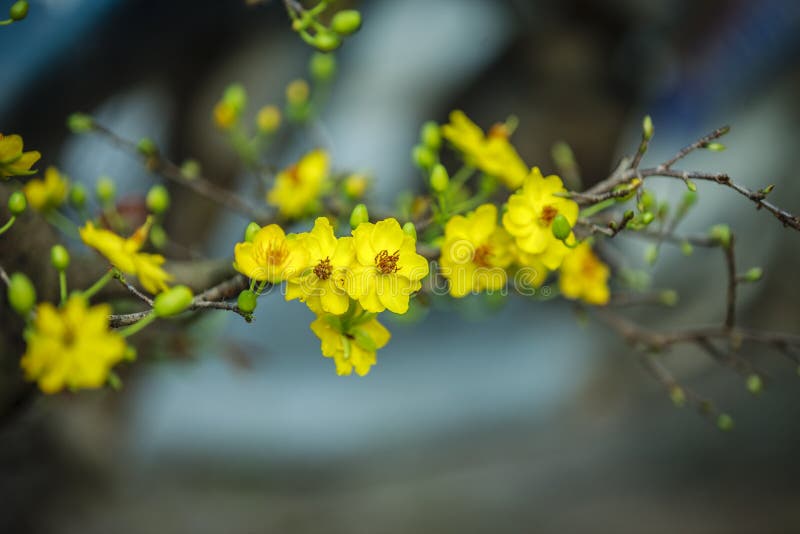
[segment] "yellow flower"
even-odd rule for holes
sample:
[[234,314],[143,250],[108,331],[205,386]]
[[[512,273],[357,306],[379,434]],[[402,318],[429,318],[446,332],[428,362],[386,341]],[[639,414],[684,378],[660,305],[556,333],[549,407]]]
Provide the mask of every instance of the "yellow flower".
[[28,380],[37,381],[41,390],[48,394],[56,393],[66,387],[71,389],[98,388],[106,382],[111,368],[124,358],[126,346],[122,337],[109,329],[110,305],[104,304],[89,307],[87,302],[82,296],[72,295],[62,308],[58,309],[50,303],[43,303],[37,306],[35,322],[27,338],[27,349],[21,360],[21,365]]
[[37,171],[29,169],[40,159],[41,155],[38,151],[33,151],[23,152],[23,139],[18,135],[3,136],[0,132],[0,176],[4,178],[15,176],[27,176],[35,173]]
[[226,101],[220,101],[215,106],[213,112],[214,123],[220,130],[228,130],[238,121],[238,114],[236,108]]
[[302,216],[312,211],[316,208],[329,174],[329,157],[325,151],[317,149],[310,152],[301,158],[297,164],[293,165],[279,173],[272,188],[267,195],[267,203],[278,208],[280,214],[285,217],[294,218]]
[[236,243],[234,250],[235,261],[233,265],[236,270],[248,277],[255,280],[276,283],[294,276],[301,274],[308,265],[308,254],[297,236],[286,236],[282,228],[274,223],[260,229],[255,235],[252,242]]
[[326,312],[339,315],[347,311],[350,300],[344,288],[346,273],[354,258],[353,237],[336,238],[332,226],[326,217],[318,217],[311,232],[298,236],[298,240],[308,255],[308,267],[300,275],[289,280],[287,285],[286,300],[299,299],[307,304],[315,312]]
[[391,218],[376,223],[362,223],[353,232],[356,257],[347,276],[346,287],[348,294],[355,299],[369,312],[377,313],[388,309],[394,313],[403,314],[408,310],[410,295],[421,288],[421,281],[429,272],[428,261],[416,252],[416,240],[403,231],[396,219]]
[[281,112],[276,106],[270,105],[261,108],[258,112],[256,118],[256,124],[258,129],[261,133],[268,134],[273,133],[279,129],[281,122]]
[[142,226],[130,237],[126,239],[108,230],[96,228],[92,222],[88,222],[79,231],[83,242],[96,250],[106,258],[113,265],[124,273],[136,276],[144,289],[153,294],[169,289],[166,282],[172,280],[172,276],[160,267],[165,261],[163,256],[156,254],[140,253],[139,251],[146,241],[148,232],[154,221],[149,216],[146,223]]
[[362,310],[356,309],[355,319],[351,325],[344,325],[340,317],[329,315],[319,315],[310,325],[312,331],[320,338],[322,354],[326,357],[333,358],[338,376],[350,375],[354,368],[358,375],[363,376],[367,374],[372,366],[376,364],[376,350],[386,345],[391,337],[389,331],[370,314],[364,315]]
[[459,151],[463,154],[467,164],[474,166],[488,174],[499,179],[511,190],[518,188],[528,174],[528,168],[509,141],[509,133],[507,127],[502,124],[497,124],[491,128],[487,135],[461,111],[457,110],[450,113],[450,123],[442,126],[442,135]]
[[[566,193],[561,180],[557,175],[543,177],[538,167],[534,167],[520,190],[511,195],[508,202],[508,208],[502,219],[503,225],[514,238],[517,246],[522,252],[534,255],[549,269],[553,270],[559,267],[564,256],[569,252],[569,248],[552,234],[551,225],[557,215],[562,214],[572,227],[577,222],[579,206],[572,200],[554,195],[557,193]],[[568,241],[574,242],[574,235],[570,234]]]
[[485,204],[465,216],[456,215],[447,222],[440,260],[442,274],[449,280],[450,292],[453,297],[460,298],[471,292],[495,291],[505,287],[507,280],[506,269],[513,259],[510,251],[511,239],[505,230],[497,225],[497,208],[491,204]]
[[359,199],[363,197],[369,186],[369,179],[363,174],[350,174],[344,181],[343,186],[343,190],[346,196],[351,199]]
[[517,267],[514,274],[515,281],[518,291],[524,292],[528,291],[532,288],[537,288],[541,287],[547,278],[550,271],[541,261],[536,255],[530,254],[520,250],[513,242],[510,249]]
[[560,269],[559,286],[561,293],[568,299],[580,299],[590,304],[599,305],[604,305],[608,303],[610,296],[608,281],[610,270],[593,252],[588,242],[583,242],[574,249],[565,257]]
[[68,181],[56,168],[51,166],[46,169],[44,179],[33,179],[27,182],[23,189],[30,206],[39,211],[46,211],[57,207],[61,205],[66,197],[69,185]]

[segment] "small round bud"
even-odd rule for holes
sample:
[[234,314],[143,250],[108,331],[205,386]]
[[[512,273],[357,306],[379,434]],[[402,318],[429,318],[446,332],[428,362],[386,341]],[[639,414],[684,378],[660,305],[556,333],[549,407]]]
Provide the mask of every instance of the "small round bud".
[[720,143],[716,142],[713,142],[708,144],[705,148],[708,150],[716,152],[720,152],[725,150],[726,146]]
[[22,273],[13,273],[10,277],[7,297],[10,305],[18,314],[24,316],[28,314],[35,304],[36,300],[36,292],[34,287],[29,278]]
[[683,390],[679,385],[671,387],[669,392],[670,398],[673,403],[676,407],[683,407],[686,401],[686,397]]
[[439,193],[444,192],[449,187],[449,178],[446,168],[441,164],[436,164],[431,171],[430,183],[432,190]]
[[659,255],[659,251],[658,247],[654,245],[650,245],[645,249],[644,258],[649,265],[653,265],[657,260]]
[[60,245],[56,245],[51,248],[51,263],[56,269],[60,271],[64,271],[68,268],[70,261],[70,257],[68,252],[64,246]]
[[678,293],[674,290],[662,290],[659,295],[659,300],[663,305],[672,307],[676,305],[679,299]]
[[97,180],[95,191],[98,198],[101,202],[105,203],[113,201],[116,193],[116,188],[112,179],[107,176],[102,176]]
[[179,285],[165,291],[155,297],[153,307],[155,314],[159,317],[168,317],[176,315],[187,309],[192,303],[194,297],[192,291],[186,286]]
[[350,220],[351,229],[355,229],[363,223],[369,222],[369,216],[367,208],[363,203],[355,205],[351,213]]
[[265,134],[271,134],[277,131],[281,124],[281,111],[275,106],[269,105],[261,108],[258,112],[256,118],[256,124],[260,133]]
[[334,54],[324,53],[314,53],[311,58],[309,65],[309,70],[313,79],[324,82],[331,80],[336,75],[336,60]]
[[687,189],[692,193],[696,193],[697,189],[697,188],[696,184],[692,181],[687,179],[685,183],[686,183]]
[[93,129],[94,125],[93,119],[90,115],[82,113],[71,113],[67,119],[67,125],[71,132],[78,134],[89,132]]
[[356,10],[343,10],[335,14],[331,22],[331,28],[337,33],[341,35],[349,35],[355,32],[360,28],[362,20],[360,12]]
[[567,219],[564,215],[560,213],[556,215],[551,224],[551,229],[552,233],[556,239],[563,241],[567,239],[570,235],[572,231],[571,225]]
[[720,224],[712,227],[710,231],[710,237],[714,239],[720,243],[724,247],[729,248],[731,241],[731,234],[730,227],[724,224]]
[[763,272],[762,268],[758,267],[753,267],[747,271],[744,275],[744,280],[748,282],[756,282],[760,280],[763,276]]
[[685,241],[681,243],[681,251],[684,256],[690,256],[693,252],[693,246],[687,241]]
[[760,393],[763,388],[763,381],[760,375],[753,373],[748,376],[746,380],[746,385],[747,389],[750,393],[755,395]]
[[369,185],[369,180],[364,174],[351,174],[345,180],[343,186],[343,191],[348,198],[355,200],[363,197]]
[[332,52],[341,46],[341,40],[340,36],[333,32],[329,31],[321,31],[313,39],[313,44],[319,51],[327,53]]
[[181,172],[182,176],[189,180],[193,180],[200,176],[201,172],[201,168],[200,163],[193,159],[188,159],[183,162],[181,168]]
[[69,200],[72,206],[76,208],[81,208],[85,205],[87,196],[86,188],[82,184],[78,183],[75,183],[71,185],[69,193]]
[[257,232],[261,230],[261,226],[255,222],[250,222],[247,226],[245,230],[244,236],[245,242],[252,242]]
[[723,413],[717,417],[717,425],[720,430],[724,431],[728,431],[732,429],[734,425],[733,418],[729,414]]
[[655,197],[652,192],[648,191],[644,191],[641,196],[640,202],[638,206],[639,211],[649,211],[651,207],[655,204]]
[[23,192],[19,191],[15,191],[9,196],[8,203],[8,208],[12,215],[13,216],[17,216],[24,212],[27,207],[27,201],[25,196]]
[[435,153],[428,147],[424,145],[416,145],[412,152],[412,158],[415,165],[420,168],[425,169],[429,169],[436,163],[437,159]]
[[286,86],[286,99],[290,105],[301,105],[307,102],[310,94],[310,89],[308,84],[305,80],[299,79],[293,81]]
[[220,101],[215,106],[213,110],[213,120],[216,127],[223,131],[228,130],[234,126],[238,119],[238,114],[232,105],[224,101]]
[[28,12],[29,6],[28,2],[24,0],[19,0],[12,5],[9,11],[9,17],[15,22],[23,20],[27,16]]
[[165,186],[158,184],[151,187],[146,196],[146,206],[153,214],[162,214],[169,208],[170,202],[170,196],[168,191]]
[[417,235],[416,228],[413,222],[409,221],[404,224],[402,228],[403,232],[407,235],[411,237],[415,240],[417,239]]
[[237,305],[240,310],[246,313],[252,313],[256,309],[257,303],[257,297],[254,291],[249,290],[243,290],[238,296],[237,301]]
[[151,228],[149,234],[149,239],[153,246],[158,249],[162,249],[166,246],[168,239],[166,232],[162,226],[158,224],[154,224]]
[[641,217],[641,221],[644,225],[648,225],[653,222],[654,218],[655,220],[655,215],[651,212],[647,212],[643,213]]
[[647,114],[643,119],[642,126],[643,136],[645,140],[650,140],[654,133],[654,128],[652,118]]
[[137,145],[137,149],[141,155],[148,156],[148,157],[153,156],[157,153],[157,147],[155,143],[151,138],[143,137],[138,141]]
[[223,94],[222,102],[230,106],[236,114],[241,113],[245,108],[247,104],[247,95],[246,91],[242,85],[237,83],[235,83],[228,86],[225,90]]
[[420,138],[424,145],[435,151],[441,147],[442,138],[440,128],[436,122],[428,121],[421,127]]

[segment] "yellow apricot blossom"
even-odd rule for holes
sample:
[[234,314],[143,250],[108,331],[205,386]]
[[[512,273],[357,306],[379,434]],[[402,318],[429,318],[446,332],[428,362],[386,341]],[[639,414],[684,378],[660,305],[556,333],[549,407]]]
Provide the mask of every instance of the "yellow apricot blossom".
[[[503,225],[514,238],[516,245],[521,252],[533,255],[550,270],[556,270],[570,249],[560,240],[554,236],[551,227],[554,219],[559,215],[563,215],[572,227],[577,222],[579,207],[573,200],[557,196],[556,193],[567,193],[560,178],[555,175],[543,177],[538,167],[534,167],[526,178],[521,188],[509,197],[507,210],[502,219]],[[574,243],[574,235],[570,233],[567,242]]]
[[82,296],[72,295],[61,309],[47,302],[37,305],[35,320],[27,338],[27,349],[20,362],[28,380],[37,381],[41,390],[48,394],[57,393],[66,387],[70,389],[90,389],[100,387],[107,381],[111,368],[125,357],[126,345],[121,335],[109,329],[110,306],[106,304],[90,306]]
[[297,218],[312,212],[318,207],[320,197],[324,191],[329,175],[329,158],[328,153],[320,149],[316,149],[303,156],[298,163],[283,170],[277,175],[274,185],[267,194],[267,203],[278,208],[279,213],[283,216],[289,218]]
[[255,280],[276,283],[294,276],[301,274],[308,265],[308,254],[297,236],[287,236],[282,228],[274,223],[260,229],[253,238],[252,242],[236,243],[234,250],[235,261],[233,265],[236,270],[248,277]]
[[517,289],[524,292],[541,287],[549,275],[550,271],[541,261],[537,255],[530,254],[520,250],[513,242],[510,248],[516,267],[514,274]]
[[46,211],[60,206],[64,201],[68,192],[69,184],[68,180],[59,172],[57,168],[50,166],[45,171],[44,179],[33,179],[27,182],[23,188],[27,201],[32,207],[38,211]]
[[484,204],[465,216],[457,215],[451,218],[445,226],[444,242],[441,249],[440,265],[443,276],[449,280],[450,295],[457,298],[463,297],[471,292],[496,291],[504,287],[507,281],[506,269],[513,259],[510,248],[512,241],[508,233],[497,224],[497,208],[492,204]]
[[467,164],[474,166],[491,176],[496,177],[512,190],[520,186],[528,173],[528,168],[509,140],[510,135],[508,129],[504,124],[500,123],[492,127],[487,135],[459,109],[450,113],[450,123],[443,125],[441,130],[442,134],[458,151],[462,153]]
[[30,168],[40,159],[41,155],[38,151],[33,151],[23,152],[23,139],[18,135],[13,135],[5,136],[0,132],[0,177],[7,178],[14,176],[26,176],[36,173]]
[[360,224],[353,232],[355,251],[356,255],[346,280],[346,288],[349,296],[357,300],[367,312],[378,313],[388,309],[394,313],[403,314],[408,310],[410,296],[421,288],[421,280],[430,272],[427,260],[416,252],[416,239],[404,233],[396,219],[390,218],[374,224],[367,222]]
[[144,289],[153,294],[168,289],[167,282],[173,279],[161,266],[166,260],[162,255],[138,252],[146,241],[153,219],[149,216],[144,225],[137,229],[132,236],[126,239],[106,229],[96,228],[91,221],[79,230],[81,238],[86,245],[95,249],[102,255],[115,267],[124,273],[136,276]]
[[372,314],[365,314],[359,307],[356,312],[354,321],[349,325],[345,325],[341,317],[330,315],[319,315],[310,325],[311,329],[321,341],[321,350],[323,355],[334,360],[337,374],[341,376],[350,375],[354,369],[359,376],[365,376],[372,366],[376,364],[376,351],[387,344],[391,336],[388,330],[378,322]]
[[238,119],[238,114],[236,108],[228,102],[223,100],[216,104],[213,111],[213,117],[215,125],[222,130],[227,130],[234,126]]
[[308,255],[308,266],[300,275],[289,280],[287,285],[286,300],[299,299],[307,304],[312,310],[340,315],[347,311],[350,300],[344,288],[346,273],[354,258],[353,237],[336,238],[332,226],[326,217],[318,217],[313,228],[309,233],[299,235],[298,240]]
[[608,303],[610,296],[608,281],[610,270],[594,253],[587,242],[583,242],[570,252],[564,259],[559,272],[559,287],[562,295],[569,299],[580,299],[587,303],[595,305],[604,305]]

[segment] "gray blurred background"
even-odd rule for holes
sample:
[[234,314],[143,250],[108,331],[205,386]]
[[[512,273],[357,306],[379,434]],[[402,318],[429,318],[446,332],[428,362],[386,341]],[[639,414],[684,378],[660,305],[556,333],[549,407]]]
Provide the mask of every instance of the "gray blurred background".
[[[394,337],[367,378],[338,378],[308,327],[313,315],[302,305],[273,294],[261,299],[253,325],[229,313],[207,313],[188,324],[139,336],[139,362],[126,370],[124,390],[28,399],[0,427],[0,531],[60,533],[463,532],[763,533],[800,531],[797,449],[800,439],[800,386],[794,364],[759,347],[745,347],[744,355],[770,372],[767,390],[759,398],[748,394],[740,377],[696,351],[672,352],[664,360],[684,382],[711,397],[737,420],[734,432],[723,433],[688,409],[676,410],[620,340],[591,319],[583,323],[569,304],[511,298],[488,310],[477,302],[438,305],[416,324],[387,320]],[[462,108],[485,128],[513,113],[521,119],[514,140],[526,162],[553,171],[550,149],[559,140],[572,145],[587,186],[605,177],[622,155],[635,149],[642,115],[652,114],[657,132],[645,162],[657,163],[709,130],[726,123],[734,126],[722,154],[697,153],[685,162],[686,168],[729,172],[737,182],[754,188],[776,183],[775,203],[799,212],[800,5],[797,1],[377,0],[352,3],[364,12],[365,27],[338,52],[340,74],[320,124],[281,137],[272,163],[281,167],[320,142],[330,149],[336,169],[364,170],[375,176],[374,201],[388,205],[398,192],[421,187],[408,156],[421,123]],[[70,111],[87,110],[127,138],[153,137],[175,161],[195,156],[215,182],[252,194],[256,187],[210,122],[210,110],[227,84],[238,80],[249,90],[251,108],[282,102],[285,83],[305,74],[311,51],[293,34],[278,0],[247,5],[243,0],[32,0],[28,21],[0,30],[0,132],[17,133],[76,180],[92,185],[100,174],[113,175],[124,198],[137,199],[156,181],[137,161],[94,138],[70,136],[63,124]],[[798,236],[730,191],[701,184],[699,206],[681,228],[681,233],[704,232],[713,223],[728,222],[736,233],[741,271],[758,264],[767,271],[763,283],[741,288],[742,322],[754,327],[799,332]],[[689,259],[666,247],[651,274],[654,288],[676,288],[682,299],[676,310],[631,309],[631,316],[656,328],[718,321],[724,312],[724,265],[719,253],[698,251]],[[177,188],[166,228],[187,257],[226,258],[247,221]],[[3,366],[14,370],[20,345],[10,312],[3,307]],[[630,268],[645,269],[641,242],[617,240]],[[680,198],[680,183],[652,181],[660,196]]]

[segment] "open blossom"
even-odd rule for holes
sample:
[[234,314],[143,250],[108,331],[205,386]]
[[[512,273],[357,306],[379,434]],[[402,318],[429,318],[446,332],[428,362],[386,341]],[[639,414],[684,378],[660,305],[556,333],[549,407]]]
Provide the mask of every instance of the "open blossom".
[[353,232],[355,252],[355,260],[347,274],[346,287],[348,294],[359,302],[367,312],[377,313],[388,309],[394,313],[403,314],[408,310],[410,296],[421,288],[421,280],[430,272],[427,260],[416,252],[416,239],[404,233],[396,219],[390,218],[374,224],[369,222],[360,224]]
[[[560,240],[554,236],[551,227],[554,219],[559,215],[563,215],[572,227],[576,223],[579,211],[577,203],[570,199],[557,196],[556,193],[567,193],[560,178],[555,175],[543,177],[538,167],[534,167],[524,182],[522,188],[510,196],[507,210],[502,219],[503,225],[514,238],[516,245],[522,252],[533,255],[550,270],[556,270],[570,249]],[[574,242],[574,235],[570,234],[567,241]]]
[[33,151],[23,152],[23,139],[18,135],[13,135],[5,136],[0,132],[0,177],[7,178],[14,176],[26,176],[36,173],[30,168],[40,159],[41,155],[38,151]]
[[27,349],[21,360],[21,365],[28,380],[37,381],[41,390],[49,394],[59,392],[64,388],[77,389],[101,387],[107,380],[112,367],[124,358],[126,347],[124,340],[119,334],[109,329],[110,305],[102,304],[90,307],[85,299],[78,295],[72,295],[62,308],[57,308],[48,302],[37,305],[35,321],[27,337]]
[[444,242],[441,248],[441,272],[449,281],[450,292],[453,297],[460,298],[471,292],[492,291],[498,290],[505,286],[507,281],[506,269],[513,259],[510,248],[511,239],[507,232],[497,224],[497,208],[492,204],[485,204],[465,216],[457,215],[451,218],[446,224]]
[[23,188],[27,201],[32,207],[38,211],[44,211],[58,207],[64,202],[69,188],[69,182],[56,168],[51,166],[46,169],[44,179],[33,179],[27,182]]
[[496,177],[512,190],[518,188],[528,174],[528,168],[509,140],[508,128],[502,124],[497,124],[486,134],[461,111],[457,110],[450,113],[450,123],[442,126],[442,134],[464,157],[466,163],[474,166],[491,176]]
[[271,224],[260,229],[253,238],[252,242],[236,243],[234,250],[235,261],[234,268],[247,277],[255,280],[276,283],[294,276],[301,274],[308,264],[308,254],[297,236],[287,236],[279,225]]
[[[319,315],[310,325],[311,329],[321,341],[321,349],[323,356],[334,359],[337,375],[350,375],[354,369],[358,375],[363,376],[367,374],[372,366],[376,364],[376,351],[387,344],[391,336],[388,330],[382,325],[371,314],[365,315],[359,306],[355,314],[355,321],[349,324],[344,324],[350,322],[339,317],[330,315]],[[358,320],[359,315],[364,319]]]
[[587,242],[583,242],[570,252],[563,260],[559,273],[559,287],[562,294],[569,299],[580,299],[590,304],[599,305],[604,305],[608,303],[610,296],[608,281],[610,270],[594,253]]
[[299,162],[280,172],[275,179],[274,185],[267,195],[267,203],[278,208],[279,213],[283,216],[289,218],[297,218],[312,212],[317,208],[329,175],[329,156],[325,151],[318,149],[310,152],[301,158]]
[[313,228],[309,233],[299,235],[297,239],[308,255],[308,266],[300,275],[289,280],[286,295],[287,300],[299,299],[307,304],[313,310],[319,313],[326,312],[339,315],[347,311],[350,300],[344,288],[346,273],[354,258],[353,237],[336,238],[332,226],[326,217],[318,217]]
[[153,220],[149,216],[147,220],[130,238],[124,238],[106,229],[96,228],[92,222],[88,222],[79,230],[81,238],[85,244],[93,248],[109,260],[111,264],[124,273],[136,276],[144,289],[153,294],[168,289],[167,282],[173,279],[161,266],[166,260],[162,255],[138,252],[146,241]]

